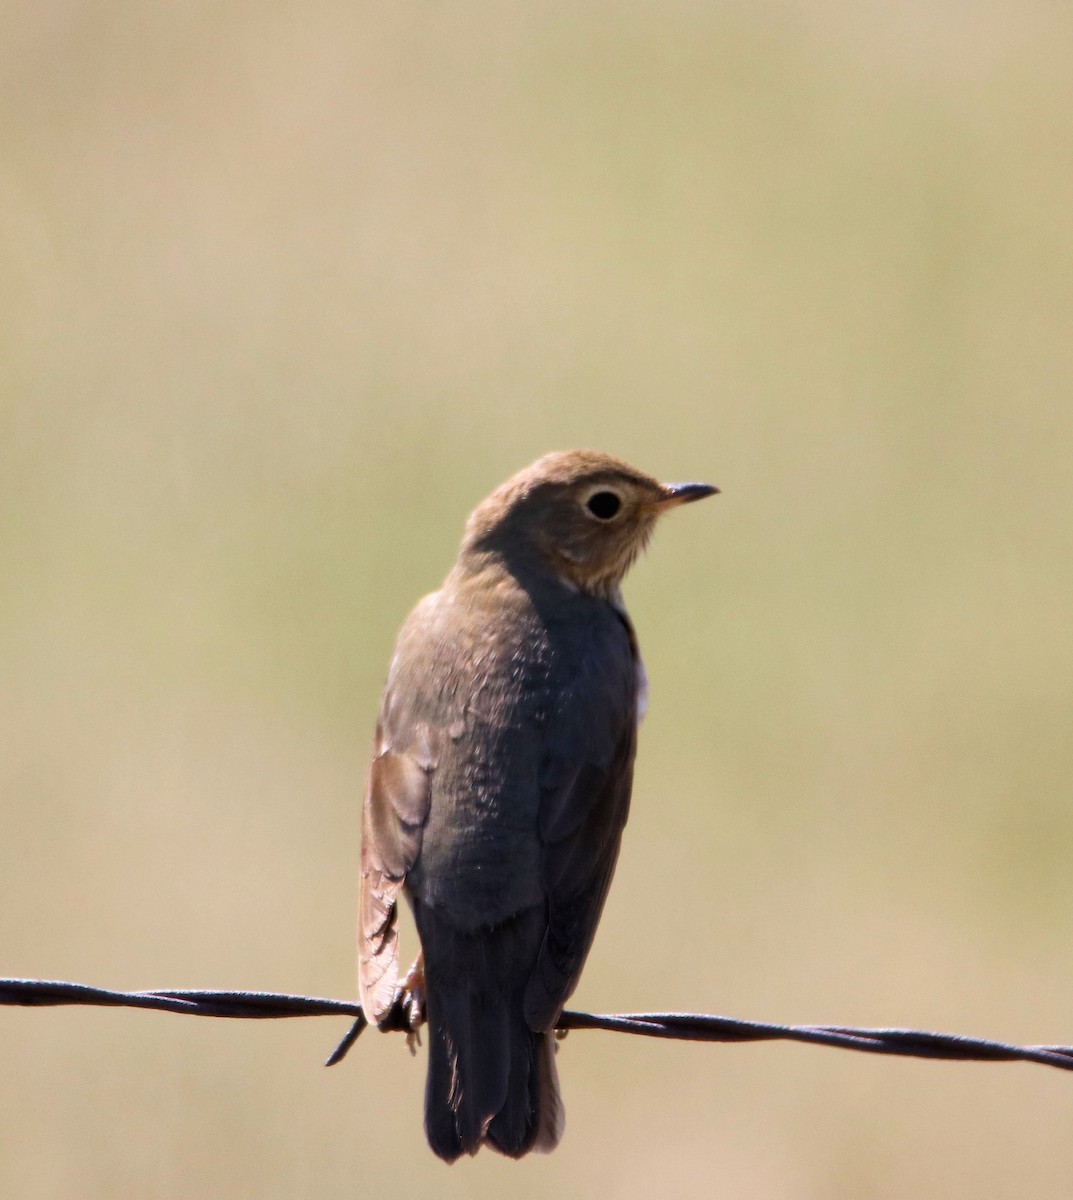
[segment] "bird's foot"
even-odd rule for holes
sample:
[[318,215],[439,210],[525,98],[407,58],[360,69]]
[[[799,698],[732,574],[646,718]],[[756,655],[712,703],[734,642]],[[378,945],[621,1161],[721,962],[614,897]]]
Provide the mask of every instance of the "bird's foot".
[[402,1012],[406,1025],[406,1043],[412,1055],[416,1055],[417,1046],[421,1045],[419,1029],[426,1019],[425,994],[425,981],[423,963],[423,957],[419,956],[410,969],[402,983],[397,1002]]

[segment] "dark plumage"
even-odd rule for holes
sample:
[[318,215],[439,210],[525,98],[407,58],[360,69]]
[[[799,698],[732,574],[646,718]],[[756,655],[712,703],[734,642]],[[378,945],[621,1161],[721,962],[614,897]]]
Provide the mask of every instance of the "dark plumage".
[[553,1028],[582,971],[613,873],[629,803],[643,671],[618,587],[663,510],[714,493],[707,484],[665,485],[605,453],[576,451],[548,455],[500,486],[470,517],[458,559],[441,589],[419,602],[400,632],[383,697],[364,803],[359,935],[360,995],[370,1021],[383,1021],[398,989],[397,898],[402,887],[413,907],[423,952],[406,982],[415,1010],[424,1005],[430,1031],[425,1129],[432,1149],[448,1162],[487,1143],[509,1156],[555,1147],[564,1119],[554,1059]]

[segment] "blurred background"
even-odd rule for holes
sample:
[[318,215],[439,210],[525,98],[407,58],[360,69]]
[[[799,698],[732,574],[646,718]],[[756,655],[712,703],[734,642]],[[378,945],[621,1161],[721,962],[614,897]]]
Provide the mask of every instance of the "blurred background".
[[[507,475],[550,448],[603,447],[662,477],[712,480],[724,495],[668,521],[626,588],[652,681],[631,821],[615,886],[575,1005],[597,1011],[681,1009],[780,1021],[910,1025],[1030,1042],[1073,1043],[1073,90],[1071,10],[1043,0],[848,5],[840,0],[388,3],[41,3],[4,7],[0,71],[0,972],[127,988],[218,986],[353,997],[359,798],[380,688],[401,617],[449,568],[467,511]],[[1073,1080],[1043,1067],[927,1064],[796,1046],[695,1047],[575,1032],[561,1050],[568,1133],[556,1155],[512,1164],[487,1153],[447,1170],[426,1150],[420,1125],[424,1058],[371,1033],[331,1072],[320,1067],[346,1021],[211,1022],[142,1012],[0,1009],[0,1194],[42,1197],[543,1196],[1066,1197],[1073,1168]]]

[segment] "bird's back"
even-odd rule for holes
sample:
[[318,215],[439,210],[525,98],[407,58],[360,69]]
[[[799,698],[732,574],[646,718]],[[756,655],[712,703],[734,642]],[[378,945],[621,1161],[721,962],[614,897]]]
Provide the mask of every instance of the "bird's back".
[[562,767],[583,762],[590,748],[602,760],[636,709],[636,669],[629,635],[621,616],[605,601],[570,593],[535,595],[508,577],[484,588],[448,587],[419,604],[403,631],[388,693],[405,695],[405,717],[395,699],[385,700],[384,729],[401,718],[428,745],[431,798],[419,856],[408,876],[407,890],[424,903],[437,905],[464,929],[489,926],[543,900],[541,820],[542,799],[559,785]]

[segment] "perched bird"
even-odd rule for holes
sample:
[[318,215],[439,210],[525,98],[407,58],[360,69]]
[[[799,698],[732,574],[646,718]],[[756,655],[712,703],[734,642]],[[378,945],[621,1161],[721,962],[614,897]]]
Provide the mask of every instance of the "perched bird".
[[664,512],[718,491],[707,484],[664,484],[604,452],[574,451],[546,455],[495,490],[469,517],[457,561],[440,590],[420,600],[400,631],[382,701],[363,806],[359,931],[360,999],[368,1019],[381,1024],[391,1010],[398,987],[397,903],[400,890],[410,899],[422,952],[401,987],[410,1014],[427,1018],[430,1036],[424,1124],[431,1149],[448,1162],[487,1143],[510,1157],[554,1148],[562,1134],[563,1116],[554,1057],[556,1021],[579,979],[611,881],[629,806],[637,726],[644,702],[646,680],[619,586]]

